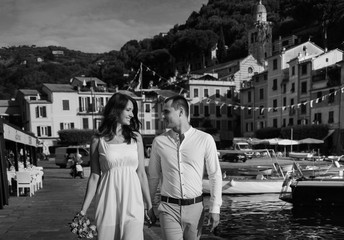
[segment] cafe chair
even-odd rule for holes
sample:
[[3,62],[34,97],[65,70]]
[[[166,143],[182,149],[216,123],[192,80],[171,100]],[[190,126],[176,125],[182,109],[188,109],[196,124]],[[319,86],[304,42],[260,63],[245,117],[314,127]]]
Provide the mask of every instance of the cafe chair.
[[34,189],[35,187],[33,181],[32,183],[32,178],[30,172],[24,172],[26,171],[20,172],[18,171],[17,173],[16,171],[17,189],[17,196],[19,196],[20,190],[21,189],[29,188],[29,196],[32,197],[30,196],[34,195]]

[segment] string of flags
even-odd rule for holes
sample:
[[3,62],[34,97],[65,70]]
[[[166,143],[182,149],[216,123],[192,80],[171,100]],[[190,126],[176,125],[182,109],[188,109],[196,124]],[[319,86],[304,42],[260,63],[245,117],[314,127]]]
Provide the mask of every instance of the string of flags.
[[[341,88],[317,98],[299,103],[289,105],[273,107],[254,107],[237,104],[228,103],[210,98],[209,97],[195,98],[192,101],[193,103],[200,102],[204,104],[209,104],[213,103],[217,106],[220,106],[220,109],[225,106],[231,107],[235,110],[239,109],[242,110],[248,109],[247,110],[259,111],[263,115],[264,111],[268,111],[268,112],[281,110],[284,111],[292,109],[298,109],[303,106],[309,105],[313,109],[314,105],[322,102],[331,97],[331,101],[334,102],[334,97],[339,93],[344,93],[344,87],[339,87]],[[159,83],[163,80],[166,81],[168,86],[173,86],[180,89],[179,91],[179,95],[190,91],[182,87],[178,86],[179,81],[176,78],[178,73],[177,70],[175,76],[168,79],[163,77],[147,66],[141,63],[139,68],[129,85],[133,83],[138,76],[140,76],[137,87],[136,86],[135,91],[139,91],[139,89],[142,85],[142,72],[144,67],[146,71],[151,72],[153,76],[159,76]]]

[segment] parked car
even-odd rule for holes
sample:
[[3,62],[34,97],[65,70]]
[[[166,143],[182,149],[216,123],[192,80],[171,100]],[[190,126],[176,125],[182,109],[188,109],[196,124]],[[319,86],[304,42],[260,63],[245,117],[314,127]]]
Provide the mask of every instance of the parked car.
[[233,152],[226,153],[223,155],[222,156],[222,161],[233,162],[237,162],[239,161],[246,162],[247,158],[248,158],[246,154],[244,152],[240,151],[231,151]]
[[89,166],[90,164],[90,157],[89,148],[84,146],[70,146],[66,147],[60,147],[56,148],[55,153],[55,164],[61,167],[62,168],[66,168],[68,159],[68,156],[71,154],[78,155],[76,154],[81,154],[82,166]]

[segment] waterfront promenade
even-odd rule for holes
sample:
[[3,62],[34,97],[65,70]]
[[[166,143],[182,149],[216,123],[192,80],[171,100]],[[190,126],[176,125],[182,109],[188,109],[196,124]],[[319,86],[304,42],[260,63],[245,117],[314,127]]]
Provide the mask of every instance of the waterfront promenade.
[[[69,228],[69,224],[78,210],[80,210],[90,170],[89,167],[84,168],[86,179],[77,178],[73,180],[69,174],[70,169],[61,169],[57,167],[52,159],[49,161],[41,161],[37,164],[44,167],[44,174],[43,189],[38,190],[33,197],[25,196],[11,196],[9,200],[9,205],[5,205],[3,209],[0,209],[0,240],[73,240],[77,239],[76,235],[72,234]],[[162,239],[159,224],[158,222],[157,225],[150,228],[144,226],[144,240],[158,240]],[[222,239],[211,234],[204,233],[201,239]],[[87,215],[93,222],[94,210],[94,205],[92,204]]]

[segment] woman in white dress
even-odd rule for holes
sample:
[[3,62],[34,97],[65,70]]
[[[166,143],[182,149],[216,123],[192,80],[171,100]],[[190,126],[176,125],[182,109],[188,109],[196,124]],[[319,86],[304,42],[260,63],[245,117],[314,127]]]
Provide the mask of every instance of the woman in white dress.
[[138,240],[143,239],[143,230],[145,211],[144,201],[146,205],[146,216],[149,221],[147,213],[152,211],[152,206],[144,163],[144,154],[142,138],[138,131],[140,123],[137,116],[138,112],[137,102],[129,96],[119,93],[115,93],[104,108],[103,119],[96,135],[92,138],[91,147],[91,174],[89,178],[84,200],[80,214],[86,214],[94,196],[96,196],[96,211],[95,218],[99,240]]

